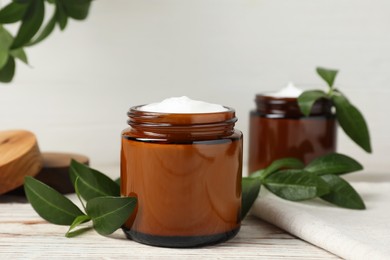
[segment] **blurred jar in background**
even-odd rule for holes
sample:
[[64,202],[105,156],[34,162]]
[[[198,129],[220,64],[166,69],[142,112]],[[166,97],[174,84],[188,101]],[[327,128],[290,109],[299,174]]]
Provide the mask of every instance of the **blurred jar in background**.
[[336,136],[337,124],[332,109],[331,101],[324,99],[320,99],[314,104],[310,115],[307,117],[302,114],[299,108],[296,97],[282,97],[264,94],[260,94],[255,97],[256,109],[250,112],[249,155],[249,164],[248,168],[249,174],[257,170],[267,167],[275,160],[287,157],[292,157],[300,159],[306,164],[315,158],[336,151]]

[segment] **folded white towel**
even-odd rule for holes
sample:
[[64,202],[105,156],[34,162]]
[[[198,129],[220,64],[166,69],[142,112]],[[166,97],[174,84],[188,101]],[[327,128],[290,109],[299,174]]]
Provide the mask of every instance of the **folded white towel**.
[[269,192],[263,187],[260,194],[253,207],[251,213],[256,216],[277,226],[298,237],[335,254],[343,258],[350,259],[390,259],[390,174],[377,176],[367,173],[364,175],[358,175],[362,178],[353,178],[351,184],[359,193],[362,197],[366,205],[367,210],[353,210],[340,208],[319,200],[315,200],[306,202],[292,202],[281,199]]

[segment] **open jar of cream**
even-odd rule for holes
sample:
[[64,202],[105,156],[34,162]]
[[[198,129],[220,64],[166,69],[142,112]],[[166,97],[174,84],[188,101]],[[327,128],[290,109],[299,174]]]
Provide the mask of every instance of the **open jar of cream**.
[[255,101],[257,105],[256,109],[250,112],[249,158],[248,169],[249,174],[257,170],[262,169],[268,166],[275,160],[287,157],[292,157],[300,159],[306,164],[315,158],[336,151],[336,144],[337,124],[332,109],[331,101],[324,99],[320,99],[313,105],[311,113],[307,118],[301,112],[297,102],[298,97],[302,91],[290,84],[286,88],[276,93],[257,95]]
[[121,196],[137,196],[138,206],[134,214],[124,225],[123,229],[128,238],[147,244],[168,247],[192,247],[206,245],[224,241],[234,236],[240,228],[242,159],[242,133],[234,128],[236,120],[234,109],[192,100],[185,97],[169,99],[157,104],[132,107],[128,113],[130,127],[122,131],[121,168]]

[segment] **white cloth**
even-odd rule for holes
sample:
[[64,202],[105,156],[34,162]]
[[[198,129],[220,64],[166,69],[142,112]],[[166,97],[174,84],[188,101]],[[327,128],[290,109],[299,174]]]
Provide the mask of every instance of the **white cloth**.
[[367,210],[353,210],[340,208],[317,199],[312,201],[304,202],[292,202],[281,199],[272,194],[263,187],[251,211],[252,214],[283,229],[292,234],[315,245],[346,259],[390,259],[390,174],[377,175],[366,173],[363,175],[359,173],[357,177],[349,178],[350,183],[359,193],[362,197],[366,205]]

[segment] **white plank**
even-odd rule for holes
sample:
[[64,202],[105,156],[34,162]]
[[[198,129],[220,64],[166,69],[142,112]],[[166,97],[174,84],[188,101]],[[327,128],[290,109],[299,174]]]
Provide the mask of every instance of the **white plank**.
[[[28,203],[23,203],[22,199],[13,197],[1,196],[0,201],[0,259],[38,259],[69,258],[97,259],[148,258],[164,259],[173,257],[179,259],[187,258],[194,259],[201,257],[207,259],[214,258],[254,258],[275,259],[288,257],[290,259],[337,259],[337,257],[321,249],[296,238],[269,224],[250,216],[244,220],[241,230],[237,236],[228,242],[213,246],[194,249],[176,249],[153,247],[145,245],[126,239],[123,233],[119,230],[108,237],[103,237],[92,230],[73,238],[66,238],[64,235],[67,230],[67,226],[59,226],[48,223],[40,218]],[[75,196],[69,196],[74,200]]]

